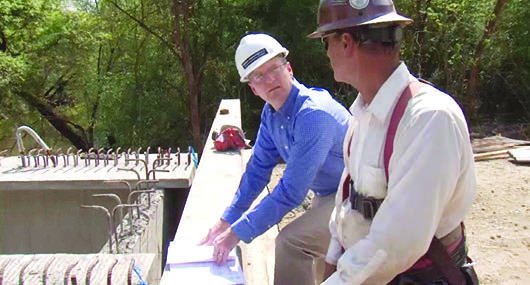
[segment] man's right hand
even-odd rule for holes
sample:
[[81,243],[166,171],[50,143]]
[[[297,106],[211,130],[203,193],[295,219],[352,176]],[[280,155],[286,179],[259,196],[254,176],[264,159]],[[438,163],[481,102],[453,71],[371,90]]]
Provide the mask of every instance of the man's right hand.
[[330,264],[326,262],[325,267],[324,276],[324,280],[325,280],[331,276],[337,269],[336,265],[332,264]]
[[214,239],[231,226],[228,222],[221,220],[219,220],[213,227],[209,229],[208,233],[199,243],[199,245],[212,245]]

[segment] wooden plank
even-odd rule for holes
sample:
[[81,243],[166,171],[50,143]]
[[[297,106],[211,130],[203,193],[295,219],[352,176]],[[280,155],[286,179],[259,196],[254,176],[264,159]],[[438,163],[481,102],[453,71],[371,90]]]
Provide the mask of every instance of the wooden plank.
[[507,158],[511,156],[512,157],[517,161],[516,155],[520,154],[519,159],[521,162],[524,158],[525,150],[527,154],[527,149],[530,149],[529,147],[516,147],[514,148],[510,148],[501,150],[482,153],[476,154],[474,154],[474,160],[477,161],[481,161],[495,159],[500,159]]
[[508,150],[499,150],[501,151],[496,151],[488,152],[477,154],[474,155],[474,160],[477,161],[481,161],[485,160],[496,159],[507,158],[508,156]]
[[[215,151],[211,136],[213,131],[219,130],[224,125],[233,125],[241,127],[241,123],[240,104],[239,100],[232,99],[230,100],[222,100],[213,123],[194,179],[174,240],[200,241],[207,232],[208,228],[218,221],[224,210],[230,203],[239,184],[240,180],[246,161],[243,161],[240,151],[222,152]],[[221,110],[228,110],[227,114],[221,114]]]
[[[192,185],[174,241],[193,242],[199,242],[207,233],[208,229],[218,221],[226,207],[230,204],[237,189],[246,165],[251,154],[251,150],[246,150],[226,152],[219,152],[215,151],[212,138],[212,131],[218,131],[224,125],[232,125],[241,127],[240,100],[222,100],[213,123]],[[241,261],[245,275],[247,285],[262,284],[266,285],[273,284],[274,256],[274,240],[278,232],[275,226],[263,235],[257,238],[249,244],[240,243],[242,259]],[[255,203],[256,203],[267,194],[262,193]],[[166,281],[163,275],[162,280]]]
[[513,158],[515,162],[522,163],[530,163],[530,147],[524,147],[526,148],[521,148],[510,150],[508,151],[509,155]]

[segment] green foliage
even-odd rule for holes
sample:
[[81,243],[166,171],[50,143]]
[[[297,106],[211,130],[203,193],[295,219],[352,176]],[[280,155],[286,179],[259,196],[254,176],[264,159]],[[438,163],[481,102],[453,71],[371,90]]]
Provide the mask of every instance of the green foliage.
[[530,33],[527,22],[530,16],[530,2],[522,0],[511,0],[508,4],[502,18],[501,24],[495,36],[487,43],[488,59],[481,73],[483,85],[480,95],[483,99],[482,112],[483,117],[502,122],[530,122],[530,86],[529,82],[530,76]]
[[[20,124],[30,124],[49,141],[62,145],[68,144],[42,116],[21,97],[21,92],[32,94],[59,114],[95,147],[184,147],[191,144],[190,111],[187,96],[187,83],[178,54],[172,6],[173,1],[139,0],[124,1],[56,0],[1,0],[0,5],[0,135],[1,147],[12,147],[14,129]],[[263,100],[253,95],[248,87],[240,82],[234,63],[234,53],[241,37],[249,32],[265,32],[271,34],[291,51],[288,57],[297,79],[307,85],[327,88],[340,101],[348,107],[358,93],[348,85],[336,83],[320,41],[306,38],[316,27],[317,0],[238,0],[228,1],[196,0],[189,11],[189,23],[179,31],[188,35],[191,58],[201,78],[200,117],[203,137],[206,137],[221,98],[240,98],[242,103],[243,126],[249,138],[254,138],[258,126]],[[395,0],[398,10],[414,19],[415,23],[408,29],[403,46],[403,57],[413,72],[446,90],[462,103],[465,99],[470,68],[476,61],[476,47],[492,14],[496,0],[449,0],[411,1]],[[530,16],[530,2],[523,0],[510,0],[502,14],[496,32],[484,42],[484,51],[478,62],[480,73],[479,83],[480,113],[483,118],[507,121],[529,121],[530,95],[530,39],[526,21]]]

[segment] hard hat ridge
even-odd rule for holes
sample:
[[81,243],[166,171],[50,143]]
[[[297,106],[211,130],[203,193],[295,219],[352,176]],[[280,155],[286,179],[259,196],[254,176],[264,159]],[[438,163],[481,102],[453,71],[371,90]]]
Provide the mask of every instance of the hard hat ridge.
[[289,51],[281,45],[278,41],[269,35],[260,33],[255,34],[251,33],[244,36],[241,40],[235,54],[235,61],[240,77],[240,82],[248,82],[248,76],[257,68],[271,59],[281,54],[286,57]]
[[404,26],[411,23],[412,20],[397,13],[392,0],[321,0],[319,6],[317,18],[318,26],[317,30],[308,36],[312,38],[319,38],[332,31],[342,29],[366,25],[373,26],[392,24],[397,24]]

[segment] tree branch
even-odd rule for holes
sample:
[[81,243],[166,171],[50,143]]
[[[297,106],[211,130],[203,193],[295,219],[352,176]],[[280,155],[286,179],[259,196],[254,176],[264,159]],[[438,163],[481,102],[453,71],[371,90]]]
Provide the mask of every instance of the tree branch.
[[167,47],[168,47],[172,54],[176,56],[177,58],[181,58],[181,57],[177,50],[165,39],[160,35],[154,31],[144,23],[126,11],[118,5],[113,0],[109,2],[128,17],[137,23],[138,25],[157,38]]
[[[25,91],[17,90],[16,92],[18,96],[25,100],[31,107],[35,109],[58,131],[73,144],[76,148],[81,149],[87,149],[90,147],[91,143],[87,141],[86,137],[84,134],[84,129],[80,126],[66,120],[62,116],[56,112],[56,109],[52,106],[44,102],[39,98]],[[77,134],[70,126],[70,125],[81,131],[82,135]]]

